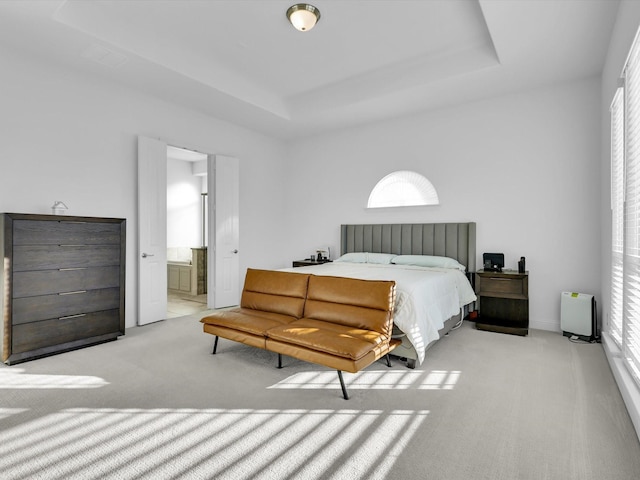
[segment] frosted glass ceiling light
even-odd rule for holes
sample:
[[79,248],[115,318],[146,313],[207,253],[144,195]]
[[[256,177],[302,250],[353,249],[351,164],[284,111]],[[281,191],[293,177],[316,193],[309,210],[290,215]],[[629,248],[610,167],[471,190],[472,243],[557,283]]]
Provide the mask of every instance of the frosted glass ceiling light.
[[320,18],[320,11],[312,5],[302,3],[293,5],[286,12],[287,17],[293,26],[298,30],[303,32],[312,29]]

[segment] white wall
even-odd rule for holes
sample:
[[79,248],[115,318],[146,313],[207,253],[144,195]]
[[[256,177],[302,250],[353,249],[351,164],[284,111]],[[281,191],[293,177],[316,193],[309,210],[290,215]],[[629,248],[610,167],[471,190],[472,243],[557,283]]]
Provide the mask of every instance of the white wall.
[[167,247],[196,247],[202,245],[202,176],[193,176],[192,162],[173,159],[168,159],[167,164]]
[[631,377],[622,360],[622,356],[618,347],[606,333],[609,321],[610,309],[610,281],[611,263],[610,258],[612,233],[611,229],[610,176],[610,114],[609,109],[627,56],[640,22],[640,2],[623,0],[620,5],[616,22],[612,35],[602,77],[601,108],[602,130],[602,143],[600,165],[601,197],[600,202],[601,220],[601,262],[602,266],[601,287],[603,294],[603,319],[605,331],[603,341],[606,354],[638,436],[640,440],[640,389]]
[[[291,145],[288,161],[288,223],[294,227],[289,240],[290,260],[307,256],[316,245],[328,244],[337,249],[339,245],[339,226],[343,223],[441,222],[477,221],[477,265],[481,266],[482,252],[504,252],[507,267],[516,268],[520,257],[525,255],[530,276],[530,324],[532,328],[559,330],[560,293],[566,290],[594,294],[600,299],[600,182],[599,177],[600,79],[594,78],[568,84],[490,99],[457,107],[301,140]],[[440,206],[367,211],[365,207],[370,191],[379,180],[392,170],[414,170],[426,176],[438,190]]]
[[[484,251],[504,251],[508,267],[515,268],[518,257],[525,256],[530,273],[530,314],[532,327],[555,329],[559,328],[559,293],[567,289],[600,295],[599,178],[600,84],[594,79],[482,101],[453,108],[292,142],[287,149],[281,142],[138,92],[54,65],[1,46],[2,78],[3,100],[0,130],[4,134],[0,149],[0,211],[48,213],[54,200],[64,200],[72,214],[128,218],[127,261],[127,326],[135,325],[137,264],[136,171],[136,138],[139,133],[202,152],[226,154],[240,158],[241,267],[272,268],[289,266],[292,259],[303,258],[320,245],[330,245],[337,254],[340,223],[385,222],[477,221],[478,225],[478,256]],[[436,207],[368,212],[364,208],[369,192],[380,178],[395,169],[413,169],[429,178],[437,189],[442,203]]]
[[283,249],[285,231],[278,227],[284,203],[282,188],[285,148],[281,142],[193,111],[175,106],[148,95],[49,63],[44,59],[22,54],[5,46],[0,47],[2,105],[0,119],[0,212],[49,213],[54,200],[62,200],[69,206],[69,215],[121,217],[127,219],[126,326],[136,325],[137,299],[137,135],[144,135],[203,152],[226,154],[240,159],[240,266],[269,267],[280,258],[289,256]]

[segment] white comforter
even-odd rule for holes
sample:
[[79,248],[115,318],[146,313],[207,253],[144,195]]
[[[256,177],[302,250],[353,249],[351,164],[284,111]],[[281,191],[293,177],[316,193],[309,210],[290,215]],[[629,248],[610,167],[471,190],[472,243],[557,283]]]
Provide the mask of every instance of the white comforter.
[[405,333],[417,352],[419,364],[423,362],[426,347],[430,342],[439,338],[438,331],[443,327],[446,320],[459,313],[462,307],[477,299],[470,284],[464,273],[459,270],[429,267],[383,264],[334,262],[315,266],[283,269],[287,271],[373,280],[395,280],[397,293],[394,323]]

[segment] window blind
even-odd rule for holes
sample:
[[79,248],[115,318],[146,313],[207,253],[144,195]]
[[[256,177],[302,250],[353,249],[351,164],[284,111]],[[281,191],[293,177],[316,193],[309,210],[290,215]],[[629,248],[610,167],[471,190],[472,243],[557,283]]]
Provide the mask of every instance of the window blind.
[[611,120],[611,193],[612,227],[611,274],[611,299],[609,333],[618,346],[622,349],[623,307],[623,276],[624,214],[624,95],[623,89],[619,88],[615,95],[610,108]]
[[623,317],[622,350],[625,363],[638,384],[640,385],[640,63],[640,46],[637,35],[631,50],[624,70],[625,84],[625,100],[624,104],[625,116],[625,170],[624,193],[625,197],[624,216],[623,292]]

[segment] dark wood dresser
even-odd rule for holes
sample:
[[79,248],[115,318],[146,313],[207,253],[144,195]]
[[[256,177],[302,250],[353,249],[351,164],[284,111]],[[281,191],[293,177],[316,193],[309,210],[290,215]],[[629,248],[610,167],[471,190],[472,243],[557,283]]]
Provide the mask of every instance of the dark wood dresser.
[[479,302],[479,317],[476,321],[476,329],[526,336],[528,333],[529,319],[528,272],[521,273],[507,270],[499,272],[480,270],[475,274],[475,287]]
[[126,219],[4,213],[0,215],[0,249],[4,258],[0,283],[3,333],[0,351],[2,361],[9,365],[44,356],[113,340],[125,333],[125,253]]

